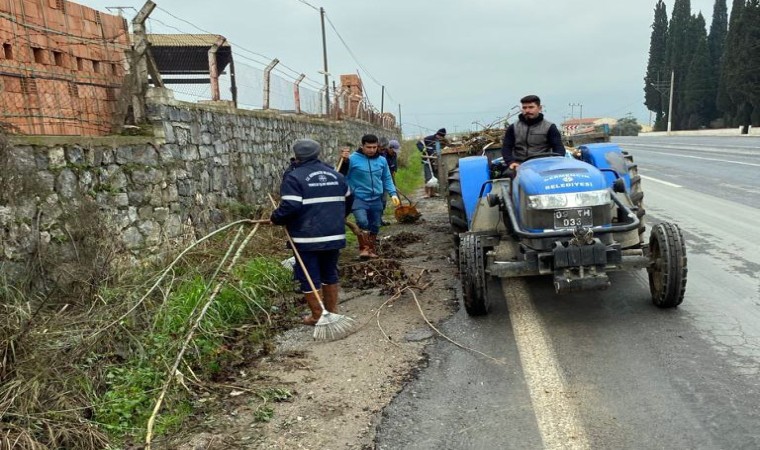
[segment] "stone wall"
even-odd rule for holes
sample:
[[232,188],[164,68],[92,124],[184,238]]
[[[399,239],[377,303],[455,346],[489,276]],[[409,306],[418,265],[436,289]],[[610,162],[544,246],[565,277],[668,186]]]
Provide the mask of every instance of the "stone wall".
[[[116,253],[118,258],[134,263],[151,259],[178,245],[201,236],[240,215],[268,207],[267,193],[277,192],[282,173],[291,158],[290,146],[295,139],[307,137],[319,141],[323,147],[322,160],[335,161],[340,144],[346,142],[359,143],[361,135],[371,133],[399,139],[398,130],[382,130],[364,122],[336,121],[270,112],[237,110],[225,104],[194,104],[177,102],[165,97],[149,104],[149,116],[154,128],[154,136],[68,137],[14,137],[0,152],[3,171],[0,175],[0,274],[15,279],[33,276],[36,269],[45,270],[48,277],[60,283],[67,276],[54,272],[67,260],[89,254]],[[105,236],[110,248],[85,249],[85,244],[94,245],[92,234]],[[54,267],[44,267],[41,255],[56,255]]]

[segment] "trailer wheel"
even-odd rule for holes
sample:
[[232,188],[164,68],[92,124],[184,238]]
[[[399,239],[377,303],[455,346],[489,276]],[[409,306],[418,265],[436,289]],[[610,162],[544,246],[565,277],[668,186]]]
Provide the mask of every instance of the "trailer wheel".
[[626,163],[631,186],[630,189],[630,198],[636,208],[635,213],[640,221],[640,225],[638,230],[641,243],[643,244],[644,240],[644,232],[646,231],[646,227],[644,218],[646,213],[643,203],[644,194],[641,183],[641,178],[638,172],[638,166],[634,163],[633,156],[626,151],[622,151]]
[[648,271],[652,300],[655,305],[661,308],[671,308],[676,307],[682,303],[684,297],[687,278],[687,259],[684,241],[679,227],[673,223],[663,222],[654,226],[651,233],[649,244],[651,264]]
[[460,280],[462,285],[463,296],[463,300],[466,311],[470,316],[477,316],[486,315],[490,308],[487,289],[487,283],[484,260],[485,252],[477,235],[468,234],[464,234],[461,238],[459,249]]

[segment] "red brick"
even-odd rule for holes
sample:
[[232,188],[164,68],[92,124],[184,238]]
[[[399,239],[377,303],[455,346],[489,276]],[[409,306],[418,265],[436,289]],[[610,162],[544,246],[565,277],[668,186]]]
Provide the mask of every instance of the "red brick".
[[77,3],[70,1],[66,1],[66,16],[73,17],[82,18],[82,12],[83,6]]

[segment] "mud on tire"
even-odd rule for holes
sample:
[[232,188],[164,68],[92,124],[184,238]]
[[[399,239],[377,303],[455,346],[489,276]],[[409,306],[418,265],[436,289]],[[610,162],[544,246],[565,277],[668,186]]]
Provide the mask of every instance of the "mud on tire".
[[447,199],[448,213],[451,231],[454,237],[455,245],[459,246],[459,234],[468,231],[468,225],[462,192],[460,178],[459,168],[458,167],[451,170],[448,177],[448,194]]
[[649,244],[651,263],[648,271],[652,300],[655,305],[661,308],[671,308],[676,307],[682,303],[684,297],[687,278],[687,261],[685,245],[679,226],[671,223],[663,222],[654,226],[651,233]]
[[641,183],[641,177],[638,173],[638,166],[634,162],[633,156],[626,151],[622,151],[625,160],[631,185],[630,192],[630,198],[636,208],[635,212],[641,223],[638,230],[640,239],[643,245],[644,239],[643,235],[646,230],[646,227],[644,219],[646,213],[643,202],[644,194]]
[[461,240],[459,248],[459,257],[460,277],[463,293],[463,301],[467,314],[473,316],[479,316],[488,314],[490,306],[487,289],[487,280],[485,270],[485,251],[482,246],[480,241],[479,236],[471,234],[463,234]]

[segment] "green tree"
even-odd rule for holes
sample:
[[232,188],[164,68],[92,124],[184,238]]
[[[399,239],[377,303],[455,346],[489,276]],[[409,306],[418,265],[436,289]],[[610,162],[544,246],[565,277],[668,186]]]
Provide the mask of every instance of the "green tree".
[[637,121],[637,119],[629,115],[627,117],[618,119],[617,123],[612,129],[612,135],[619,136],[637,136],[640,131],[641,131],[642,127]]
[[741,20],[745,7],[745,0],[733,0],[729,20],[724,50],[721,60],[720,77],[718,83],[718,90],[716,102],[716,106],[719,114],[723,116],[726,127],[736,125],[737,108],[731,94],[736,90],[731,84],[733,73],[736,69],[736,65],[742,63],[739,60],[739,50],[742,36],[740,34]]
[[689,51],[693,45],[690,41],[693,21],[690,10],[690,0],[675,0],[673,9],[668,29],[666,60],[666,66],[668,73],[673,70],[675,74],[673,102],[673,117],[669,118],[676,129],[681,128],[682,116],[682,106],[683,92],[681,88],[690,64],[692,53]]
[[740,121],[739,125],[747,126],[749,125],[760,126],[760,0],[747,0],[743,16],[744,26],[740,55],[741,64],[736,73],[736,87],[742,94],[745,101],[744,106],[747,111],[745,115],[739,117]]
[[723,56],[728,26],[728,15],[727,11],[726,0],[716,0],[713,8],[713,12],[708,39],[708,46],[711,70],[711,74],[709,90],[705,93],[706,99],[707,119],[711,121],[719,117],[716,103],[718,95],[718,88],[720,76],[721,64],[721,60]]
[[659,0],[654,11],[654,18],[650,40],[649,57],[645,80],[645,104],[648,109],[656,114],[655,126],[662,125],[665,112],[667,91],[662,92],[663,82],[669,81],[669,73],[665,68],[667,45],[667,33],[668,23],[666,6],[662,0]]
[[709,94],[712,86],[712,75],[704,17],[699,12],[698,16],[694,17],[690,26],[690,34],[696,47],[693,53],[689,67],[680,90],[682,94],[681,113],[679,117],[679,127],[683,129],[696,129],[706,125],[709,118],[710,110]]

